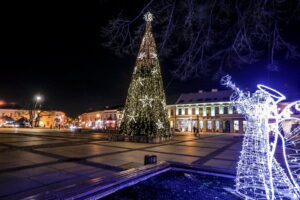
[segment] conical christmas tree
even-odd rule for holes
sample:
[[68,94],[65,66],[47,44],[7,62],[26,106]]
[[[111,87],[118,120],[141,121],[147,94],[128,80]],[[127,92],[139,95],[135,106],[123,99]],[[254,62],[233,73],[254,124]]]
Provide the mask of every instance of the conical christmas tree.
[[146,30],[142,39],[131,82],[129,88],[124,111],[123,118],[120,129],[120,133],[127,135],[140,135],[156,137],[166,137],[170,136],[169,122],[168,121],[165,96],[159,62],[156,50],[156,46],[152,31],[151,22],[153,19],[152,13],[148,12],[144,16],[146,23]]

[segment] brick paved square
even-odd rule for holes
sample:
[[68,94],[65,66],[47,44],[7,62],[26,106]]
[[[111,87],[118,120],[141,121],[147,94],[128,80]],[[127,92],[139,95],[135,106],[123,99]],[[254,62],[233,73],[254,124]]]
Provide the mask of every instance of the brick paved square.
[[72,133],[64,131],[58,132],[40,129],[20,129],[12,134],[13,129],[5,129],[5,133],[0,128],[0,198],[18,199],[29,194],[39,191],[39,192],[76,183],[79,181],[111,175],[123,170],[139,167],[144,165],[144,155],[157,155],[158,161],[169,161],[192,165],[199,167],[210,167],[230,170],[235,173],[236,164],[241,146],[241,140],[236,140],[233,136],[224,134],[204,134],[197,137],[193,135],[175,136],[168,142],[161,144],[150,144],[126,142],[114,142],[105,140],[105,134],[97,133]]

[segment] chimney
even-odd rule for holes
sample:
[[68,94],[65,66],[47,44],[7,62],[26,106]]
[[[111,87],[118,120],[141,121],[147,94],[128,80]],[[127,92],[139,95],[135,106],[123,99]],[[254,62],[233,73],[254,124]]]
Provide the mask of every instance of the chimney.
[[199,90],[198,93],[203,93],[203,90]]
[[212,89],[211,92],[218,92],[218,89]]

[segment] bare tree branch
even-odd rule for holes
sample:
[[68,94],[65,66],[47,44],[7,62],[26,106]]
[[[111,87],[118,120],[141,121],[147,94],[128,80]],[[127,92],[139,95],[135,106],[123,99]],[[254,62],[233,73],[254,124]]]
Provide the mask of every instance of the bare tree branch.
[[270,70],[279,70],[278,61],[282,59],[299,58],[299,53],[294,45],[286,40],[282,30],[294,20],[299,20],[299,14],[300,0],[250,0],[246,1],[234,0],[221,0],[205,1],[187,0],[183,1],[169,0],[150,0],[133,19],[129,20],[124,18],[120,15],[115,19],[110,21],[103,31],[104,36],[108,39],[106,45],[120,55],[127,54],[135,54],[137,50],[144,27],[142,16],[146,11],[150,10],[156,18],[154,22],[155,35],[158,45],[159,53],[161,57],[166,56],[176,58],[172,60],[177,67],[173,72],[175,76],[185,79],[213,72],[216,76],[223,73],[227,69],[233,67],[239,67],[245,64],[253,63],[262,60],[267,60],[268,63],[266,67]]

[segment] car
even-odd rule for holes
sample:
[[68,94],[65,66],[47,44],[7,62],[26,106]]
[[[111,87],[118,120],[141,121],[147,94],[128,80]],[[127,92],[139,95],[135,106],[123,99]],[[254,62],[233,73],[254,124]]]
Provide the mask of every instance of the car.
[[12,123],[5,123],[1,126],[4,128],[13,128],[14,126],[14,124]]
[[29,123],[25,123],[21,122],[23,123],[16,123],[15,122],[14,127],[19,128],[30,128],[30,124]]

